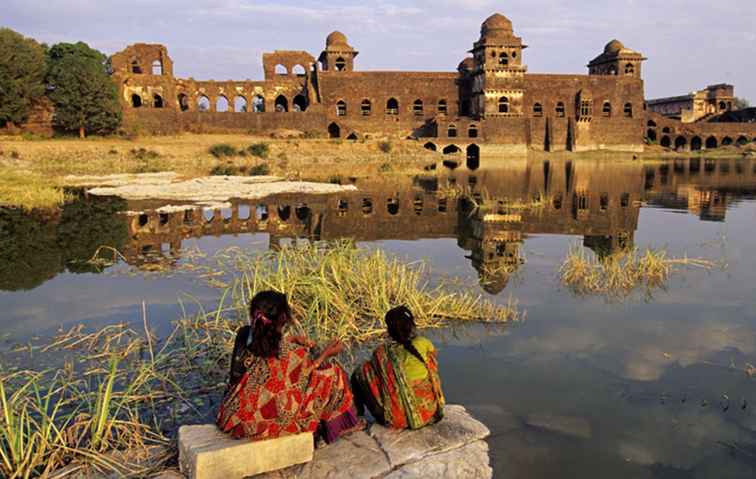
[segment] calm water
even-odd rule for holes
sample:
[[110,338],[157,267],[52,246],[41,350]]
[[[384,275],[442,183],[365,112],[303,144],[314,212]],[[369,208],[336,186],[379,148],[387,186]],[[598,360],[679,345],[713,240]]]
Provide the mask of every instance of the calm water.
[[[681,160],[659,163],[630,162],[505,160],[493,167],[445,169],[434,175],[385,184],[358,181],[359,193],[337,196],[272,198],[223,210],[158,214],[154,204],[84,199],[65,208],[58,218],[36,218],[0,210],[0,349],[82,322],[94,326],[123,321],[141,322],[141,301],[146,301],[150,322],[164,332],[178,315],[178,299],[191,297],[211,305],[219,293],[186,273],[156,274],[148,271],[185,262],[199,250],[209,255],[230,245],[262,250],[291,242],[292,238],[331,239],[351,236],[367,247],[380,247],[409,260],[428,259],[437,278],[450,275],[464,278],[473,290],[502,303],[514,296],[527,311],[527,321],[513,327],[467,326],[432,333],[441,350],[441,369],[449,403],[462,403],[491,428],[491,453],[497,477],[756,478],[756,378],[744,373],[749,364],[756,365],[756,160]],[[665,288],[618,302],[599,297],[577,297],[558,285],[557,267],[571,247],[588,248],[600,256],[628,246],[667,248],[670,254],[703,257],[728,264],[726,268],[683,270]],[[119,249],[127,259],[101,273],[85,262],[103,243]],[[464,188],[468,194],[455,199],[447,195],[452,188]],[[476,213],[471,202],[483,205]]]

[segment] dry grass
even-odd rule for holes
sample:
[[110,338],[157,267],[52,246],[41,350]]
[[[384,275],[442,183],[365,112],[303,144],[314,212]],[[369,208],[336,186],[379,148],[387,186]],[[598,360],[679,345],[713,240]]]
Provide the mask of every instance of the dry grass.
[[636,249],[622,251],[600,258],[580,246],[572,246],[559,271],[562,284],[578,295],[597,294],[615,298],[625,297],[637,290],[642,290],[648,298],[655,289],[665,288],[670,277],[679,267],[693,267],[710,269],[716,266],[716,262],[698,258],[669,258],[665,250],[647,249],[642,252]]
[[[21,176],[12,183],[7,182],[0,183],[0,198],[7,204],[29,208],[43,206],[53,207],[61,203],[44,192],[58,189],[64,175],[93,175],[174,171],[186,177],[204,176],[220,166],[229,166],[239,171],[246,171],[263,161],[269,168],[270,174],[292,178],[325,181],[348,170],[349,176],[358,177],[421,173],[425,165],[434,160],[434,156],[416,142],[397,142],[389,155],[381,150],[379,141],[358,142],[315,139],[307,140],[281,140],[243,135],[186,135],[147,137],[131,140],[116,138],[25,140],[19,137],[4,137],[0,146],[0,178],[18,170],[31,173],[38,186],[25,196],[18,194],[27,184]],[[245,153],[229,157],[215,158],[210,149],[217,144],[225,144],[236,151]],[[258,158],[248,147],[265,144],[268,149],[265,159]]]
[[0,167],[0,206],[20,206],[28,210],[37,209],[45,209],[59,206],[70,199],[59,185],[58,181],[50,179],[37,172],[21,171],[14,169],[8,169]]
[[[113,454],[118,451],[145,451],[148,447],[170,443],[161,431],[173,434],[179,425],[188,421],[206,421],[210,404],[216,404],[225,386],[229,357],[237,328],[246,321],[248,299],[262,288],[287,292],[297,319],[294,329],[322,343],[331,338],[339,338],[353,345],[378,338],[384,332],[383,315],[391,305],[406,304],[415,312],[420,328],[440,327],[456,320],[509,322],[521,318],[515,303],[496,305],[476,295],[429,283],[429,271],[424,263],[406,264],[379,251],[361,250],[349,242],[335,242],[250,254],[240,249],[229,249],[219,254],[212,265],[213,283],[221,290],[217,308],[208,312],[197,302],[197,313],[185,312],[165,339],[159,340],[150,331],[147,314],[143,312],[142,331],[125,325],[114,325],[89,333],[80,326],[63,332],[44,346],[26,346],[38,365],[46,354],[70,354],[63,367],[42,371],[11,371],[0,365],[0,476],[10,478],[59,477],[61,467],[73,465],[105,471],[115,471],[122,477],[147,477],[172,456],[167,450],[151,463],[128,460],[129,454]],[[196,269],[198,275],[208,270]]]

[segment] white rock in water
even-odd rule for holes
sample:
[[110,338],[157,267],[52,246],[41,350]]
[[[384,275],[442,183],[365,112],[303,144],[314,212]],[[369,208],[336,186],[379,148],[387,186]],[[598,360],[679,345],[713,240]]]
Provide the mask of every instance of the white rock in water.
[[179,428],[179,462],[182,473],[190,479],[240,479],[244,477],[275,470],[310,461],[313,456],[313,437],[311,433],[297,434],[263,441],[236,440],[223,433],[214,425],[192,425]]

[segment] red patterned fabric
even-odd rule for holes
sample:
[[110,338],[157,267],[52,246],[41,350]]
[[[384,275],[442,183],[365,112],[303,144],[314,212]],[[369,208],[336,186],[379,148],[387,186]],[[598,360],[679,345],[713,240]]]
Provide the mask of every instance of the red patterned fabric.
[[336,362],[326,362],[316,369],[308,349],[283,338],[279,357],[261,358],[247,353],[243,360],[247,369],[239,381],[228,390],[221,405],[217,419],[219,428],[237,438],[245,437],[255,441],[303,432],[315,432],[321,422],[332,421],[345,413],[353,407],[353,398],[345,371]]

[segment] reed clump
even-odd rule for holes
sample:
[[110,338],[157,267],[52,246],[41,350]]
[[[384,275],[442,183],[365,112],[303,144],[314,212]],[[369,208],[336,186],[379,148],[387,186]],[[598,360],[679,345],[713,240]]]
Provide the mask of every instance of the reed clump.
[[559,270],[561,283],[575,294],[580,295],[597,294],[612,297],[625,297],[640,289],[648,298],[655,289],[664,289],[673,273],[681,267],[690,267],[710,269],[716,266],[716,262],[700,258],[670,257],[665,250],[647,249],[643,251],[633,248],[600,257],[592,253],[587,252],[585,248],[576,245],[571,247]]
[[[226,385],[231,350],[237,329],[248,320],[248,301],[258,290],[271,289],[287,293],[294,315],[293,333],[306,333],[320,344],[334,337],[353,345],[379,338],[384,333],[383,316],[390,307],[404,303],[413,310],[420,328],[440,327],[456,320],[502,322],[517,320],[522,316],[513,300],[501,306],[446,284],[431,285],[429,270],[424,262],[407,264],[379,250],[362,250],[349,241],[314,243],[255,254],[235,247],[217,254],[205,274],[220,291],[218,304],[208,310],[197,300],[194,307],[179,299],[182,312],[168,335],[160,339],[151,332],[145,306],[140,330],[128,325],[110,325],[96,331],[87,331],[81,326],[61,332],[47,344],[22,347],[34,356],[35,364],[44,364],[46,355],[64,356],[63,366],[39,371],[7,370],[0,362],[0,478],[62,477],[73,468],[87,468],[124,477],[148,477],[175,456],[168,446],[176,430],[184,422],[209,422]],[[138,460],[153,450],[149,460]]]

